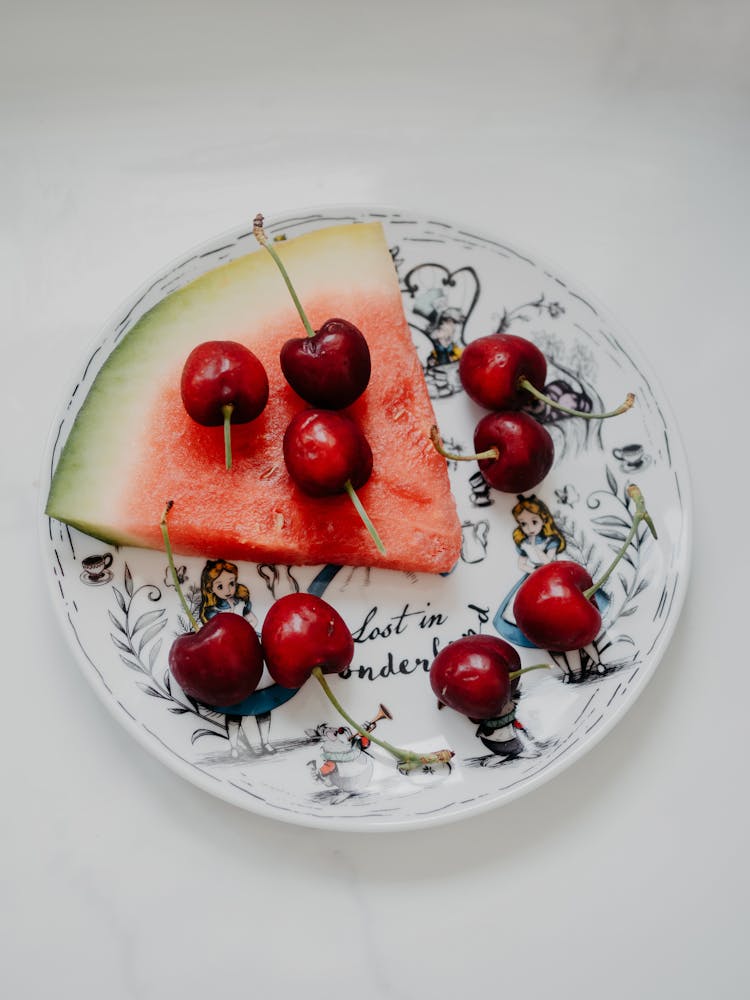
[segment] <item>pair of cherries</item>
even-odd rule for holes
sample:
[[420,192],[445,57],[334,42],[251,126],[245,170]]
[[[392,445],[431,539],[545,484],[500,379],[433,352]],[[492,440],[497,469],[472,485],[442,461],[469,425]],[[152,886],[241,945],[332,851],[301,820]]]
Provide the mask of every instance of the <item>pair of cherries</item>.
[[547,362],[542,352],[530,340],[510,334],[495,333],[476,339],[465,348],[459,362],[459,374],[463,388],[473,401],[491,412],[479,420],[474,433],[475,456],[459,455],[445,451],[437,427],[432,430],[432,442],[440,453],[451,460],[477,460],[483,476],[490,486],[502,492],[523,493],[537,486],[551,469],[554,459],[554,444],[548,430],[521,408],[535,399],[567,414],[588,419],[603,419],[623,413],[633,405],[634,397],[631,392],[620,407],[608,413],[596,414],[571,409],[558,403],[543,392],[547,374]]
[[[655,538],[656,531],[639,487],[632,483],[626,491],[635,509],[630,530],[611,565],[595,583],[582,565],[566,560],[554,561],[536,568],[521,585],[514,601],[514,613],[519,629],[537,646],[555,653],[580,649],[595,641],[601,630],[602,619],[593,597],[608,579],[634,539],[641,523],[645,523]],[[501,722],[507,719],[521,674],[545,666],[539,665],[522,669],[518,652],[504,640],[494,636],[478,635],[458,639],[439,652],[430,668],[430,683],[441,707],[446,705],[476,721]]]
[[332,705],[355,730],[396,757],[401,772],[438,763],[448,764],[453,756],[452,751],[445,749],[425,754],[418,754],[378,739],[352,719],[331,690],[325,675],[344,671],[351,663],[354,653],[353,636],[340,614],[327,602],[310,593],[294,593],[276,600],[265,617],[260,639],[246,618],[230,612],[219,612],[202,626],[197,622],[185,598],[175,566],[167,524],[171,501],[166,507],[160,525],[173,583],[193,629],[179,636],[171,646],[168,659],[171,672],[186,695],[212,707],[237,705],[253,693],[260,682],[265,663],[273,680],[283,688],[297,689],[313,676],[318,681]]
[[[313,408],[299,412],[291,419],[283,438],[283,454],[289,475],[303,492],[315,498],[347,493],[382,554],[386,551],[356,494],[356,490],[367,482],[373,470],[372,450],[360,426],[347,414],[339,412],[354,403],[368,387],[371,371],[371,359],[367,341],[359,329],[345,319],[332,318],[313,331],[282,261],[263,231],[263,216],[255,217],[253,231],[259,243],[269,252],[279,269],[305,327],[306,335],[286,341],[280,351],[280,367],[290,387]],[[268,376],[259,358],[243,345],[230,341],[211,341],[198,345],[187,358],[181,377],[181,395],[186,411],[197,422],[206,426],[224,426],[226,467],[231,468],[231,423],[247,423],[259,417],[268,402],[269,390]]]

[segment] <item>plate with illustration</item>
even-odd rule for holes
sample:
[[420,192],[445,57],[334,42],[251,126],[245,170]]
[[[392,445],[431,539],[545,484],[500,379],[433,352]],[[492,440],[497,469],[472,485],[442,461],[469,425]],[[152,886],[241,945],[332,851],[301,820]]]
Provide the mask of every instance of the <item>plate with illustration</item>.
[[[495,331],[520,335],[538,345],[548,360],[545,394],[573,410],[601,412],[635,393],[633,409],[607,421],[590,421],[535,402],[528,410],[552,435],[556,457],[550,473],[535,489],[519,495],[489,488],[475,462],[447,461],[462,528],[461,558],[449,574],[433,575],[331,565],[305,567],[231,562],[215,551],[202,558],[177,556],[177,575],[192,615],[202,623],[221,611],[239,614],[258,630],[275,599],[302,591],[321,596],[339,611],[354,636],[354,658],[345,673],[329,677],[330,686],[363,731],[359,732],[338,715],[314,681],[297,690],[278,687],[267,674],[248,701],[223,712],[204,706],[182,692],[167,667],[170,645],[191,627],[163,552],[108,545],[42,514],[41,537],[51,596],[65,635],[86,677],[115,718],[157,758],[207,792],[253,812],[292,823],[341,830],[395,830],[455,821],[509,801],[555,776],[593,747],[634,702],[655,670],[674,630],[686,590],[690,548],[690,500],[686,463],[673,418],[641,353],[596,302],[535,257],[501,240],[450,222],[396,210],[341,206],[277,217],[265,225],[270,236],[289,237],[339,223],[381,222],[402,290],[404,309],[445,446],[452,454],[468,454],[481,409],[467,398],[459,378],[459,360],[470,342]],[[603,629],[584,649],[554,654],[529,644],[513,616],[514,596],[536,567],[564,559],[581,563],[596,580],[628,538],[625,556],[597,595]],[[139,319],[175,290],[228,261],[259,250],[247,224],[194,250],[134,293],[78,365],[51,434],[40,497],[44,508],[51,478],[80,406],[106,358]],[[439,651],[458,638],[476,634],[500,636],[515,646],[525,667],[546,661],[550,669],[526,673],[496,719],[478,723],[438,705],[429,685],[429,667]],[[377,739],[426,755],[444,746],[454,752],[450,763],[428,761],[403,773]],[[638,485],[659,533],[656,540],[643,523],[631,532],[636,509],[628,488]]]

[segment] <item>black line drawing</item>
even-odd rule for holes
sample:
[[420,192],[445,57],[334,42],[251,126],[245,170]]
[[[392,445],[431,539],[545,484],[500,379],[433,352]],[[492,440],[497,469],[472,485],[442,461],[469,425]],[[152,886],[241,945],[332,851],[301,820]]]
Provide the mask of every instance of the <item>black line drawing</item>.
[[408,323],[415,334],[415,341],[430,394],[434,398],[452,395],[461,390],[457,369],[457,364],[465,345],[465,328],[478,300],[480,292],[479,278],[473,267],[465,266],[451,271],[440,263],[425,262],[409,270],[402,280],[405,303],[409,303],[411,315]]
[[475,521],[467,520],[462,523],[462,543],[460,557],[463,563],[474,564],[484,561],[487,552],[490,528],[490,523],[486,518]]
[[170,672],[156,673],[163,641],[162,633],[167,623],[167,613],[164,607],[142,611],[141,606],[161,603],[163,593],[155,584],[146,584],[135,589],[131,572],[126,562],[123,577],[124,590],[111,586],[120,613],[108,612],[109,618],[116,631],[109,633],[122,662],[131,670],[140,674],[142,678],[135,685],[147,695],[166,702],[168,711],[176,715],[191,714],[210,727],[194,730],[191,739],[192,744],[206,734],[227,738],[225,719],[188,696],[177,697],[173,690]]

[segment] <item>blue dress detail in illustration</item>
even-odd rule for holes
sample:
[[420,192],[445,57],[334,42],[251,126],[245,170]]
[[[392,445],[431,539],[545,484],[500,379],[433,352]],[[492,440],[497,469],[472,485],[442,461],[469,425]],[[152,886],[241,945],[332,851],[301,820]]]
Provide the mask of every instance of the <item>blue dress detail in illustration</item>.
[[[294,696],[298,689],[287,689],[273,682],[264,687],[257,689],[241,702],[230,706],[214,706],[215,710],[227,715],[227,734],[229,739],[231,756],[235,758],[239,756],[239,741],[242,736],[249,750],[256,754],[272,754],[276,752],[270,741],[271,712]],[[238,580],[238,565],[222,559],[207,561],[201,573],[199,619],[204,624],[219,614],[240,614],[253,628],[257,628],[258,622],[252,611],[252,605],[248,588]],[[256,719],[257,734],[247,729],[249,718]],[[256,737],[259,741],[259,749],[255,744]]]
[[327,564],[320,570],[311,583],[308,588],[308,592],[320,598],[332,580],[341,571],[341,566],[333,564]]
[[519,558],[519,562],[525,559],[530,563],[532,568],[521,577],[510,590],[498,608],[493,619],[493,626],[500,636],[512,644],[528,648],[536,648],[534,643],[527,639],[518,626],[513,615],[513,605],[517,592],[534,568],[555,559],[561,546],[560,540],[556,536],[546,537],[528,537],[516,545]]
[[[513,613],[513,604],[517,593],[521,586],[530,574],[526,572],[516,583],[509,592],[498,608],[493,619],[493,626],[500,636],[512,644],[526,648],[538,648],[521,631],[515,621]],[[519,556],[529,558],[529,551],[534,557],[543,554],[551,554],[555,559],[560,543],[553,539],[548,539],[545,544],[538,542],[517,547]],[[600,613],[604,615],[610,603],[610,598],[604,591],[600,590],[593,597]],[[542,561],[535,563],[535,567],[542,564]],[[543,561],[552,561],[550,558]]]
[[[513,606],[516,594],[526,579],[537,567],[556,560],[565,550],[567,543],[563,534],[545,503],[533,495],[527,496],[519,495],[512,512],[517,525],[512,534],[518,556],[518,564],[523,574],[502,601],[493,618],[493,626],[500,636],[515,645],[526,648],[537,648],[520,630],[513,614]],[[604,613],[610,604],[610,597],[599,589],[594,598],[600,613]],[[600,666],[598,653],[593,645],[587,656],[595,665]],[[569,670],[567,663],[560,666],[564,673],[577,675],[581,672],[574,668]]]
[[[233,718],[250,716],[261,717],[268,717],[272,711],[292,699],[300,688],[286,688],[274,683],[266,687],[258,689],[241,702],[231,706],[217,707],[217,710]],[[220,598],[208,609],[201,609],[201,618],[205,614],[206,620],[221,611],[230,611],[234,613],[241,613],[250,619],[255,624],[249,593],[241,584],[235,584],[236,597],[230,598],[234,603],[230,604],[229,600]],[[331,581],[340,570],[340,566],[330,564],[323,567],[313,580],[308,588],[308,592],[320,597]],[[234,564],[223,564],[230,567]],[[240,600],[244,601],[240,608]],[[241,592],[245,595],[240,599]],[[214,584],[214,590],[219,585]]]
[[213,605],[209,608],[205,610],[205,621],[207,622],[218,613],[231,613],[238,614],[249,618],[252,614],[252,602],[248,599],[233,598],[231,599],[220,599]]

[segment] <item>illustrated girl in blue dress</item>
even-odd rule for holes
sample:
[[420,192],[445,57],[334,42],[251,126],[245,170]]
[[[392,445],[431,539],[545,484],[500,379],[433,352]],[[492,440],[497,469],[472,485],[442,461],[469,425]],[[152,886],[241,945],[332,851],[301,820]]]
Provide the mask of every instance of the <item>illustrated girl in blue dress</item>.
[[[547,506],[533,494],[527,497],[519,495],[512,512],[517,525],[513,532],[513,538],[518,555],[518,566],[523,574],[501,603],[493,619],[493,625],[500,636],[515,645],[527,648],[537,648],[520,630],[513,614],[513,605],[516,594],[527,577],[539,566],[556,560],[566,549],[566,541],[562,532],[557,526]],[[591,672],[605,673],[596,644],[592,643],[583,649],[566,652],[549,652],[562,671],[564,682],[578,681]],[[601,613],[609,605],[609,598],[599,590],[594,598]]]
[[223,560],[211,560],[206,563],[201,575],[201,602],[199,612],[200,621],[205,624],[219,612],[229,612],[243,615],[253,627],[257,626],[257,618],[252,614],[249,589],[243,584],[238,582],[238,568],[236,564]]
[[[204,624],[219,613],[230,613],[242,615],[255,628],[259,622],[253,613],[249,589],[238,581],[238,568],[236,564],[223,560],[210,560],[205,565],[201,575],[201,602],[199,612],[200,621]],[[269,688],[260,688],[249,697],[258,705],[245,706],[245,710],[232,712],[232,706],[227,709],[227,728],[232,758],[239,758],[239,738],[241,733],[250,748],[254,748],[249,729],[251,718],[255,719],[260,745],[259,753],[273,753],[276,749],[270,744],[271,707],[276,707]]]

